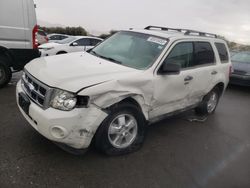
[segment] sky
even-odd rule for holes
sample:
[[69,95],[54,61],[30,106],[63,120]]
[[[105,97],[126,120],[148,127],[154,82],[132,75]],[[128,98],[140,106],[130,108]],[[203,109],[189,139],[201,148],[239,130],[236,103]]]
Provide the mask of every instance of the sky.
[[218,34],[224,36],[231,41],[234,41],[243,44],[250,44],[250,0],[34,0],[37,6],[36,11],[37,12],[38,24],[49,26],[57,25],[68,26],[81,26],[89,32],[93,34],[98,34],[112,30],[119,30],[131,28],[143,28],[148,25],[153,25],[178,28],[193,29]]

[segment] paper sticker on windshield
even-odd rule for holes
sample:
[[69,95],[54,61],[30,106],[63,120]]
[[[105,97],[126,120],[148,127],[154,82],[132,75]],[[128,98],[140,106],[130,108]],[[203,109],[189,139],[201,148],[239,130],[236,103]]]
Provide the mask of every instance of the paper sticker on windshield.
[[167,42],[168,41],[160,38],[154,37],[149,37],[147,40],[147,41],[155,43],[162,45],[165,45]]

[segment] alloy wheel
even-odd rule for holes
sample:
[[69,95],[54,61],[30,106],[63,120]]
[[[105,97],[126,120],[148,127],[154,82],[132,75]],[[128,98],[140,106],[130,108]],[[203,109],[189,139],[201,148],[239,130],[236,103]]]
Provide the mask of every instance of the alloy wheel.
[[137,136],[138,126],[136,119],[131,115],[129,114],[121,114],[117,116],[116,116],[110,124],[108,131],[108,137],[110,142],[114,147],[122,149],[123,148],[125,148],[131,145]]

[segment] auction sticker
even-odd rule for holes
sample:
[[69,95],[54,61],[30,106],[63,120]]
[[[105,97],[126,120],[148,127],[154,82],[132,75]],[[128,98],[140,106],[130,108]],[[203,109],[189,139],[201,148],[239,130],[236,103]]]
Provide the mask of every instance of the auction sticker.
[[167,42],[168,41],[160,38],[154,37],[149,37],[147,40],[147,41],[155,43],[162,45],[165,45]]

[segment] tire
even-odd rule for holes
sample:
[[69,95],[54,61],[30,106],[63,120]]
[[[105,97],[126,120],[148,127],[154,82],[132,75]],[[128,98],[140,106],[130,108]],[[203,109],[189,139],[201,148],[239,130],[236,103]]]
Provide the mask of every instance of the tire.
[[[104,120],[98,129],[95,135],[95,147],[100,151],[108,155],[121,155],[130,153],[138,150],[142,145],[145,137],[146,127],[146,122],[144,117],[140,109],[136,106],[132,104],[126,103],[119,103],[109,109],[109,113],[108,117]],[[130,124],[127,122],[132,122]]]
[[217,87],[215,88],[208,93],[203,99],[200,105],[196,108],[195,109],[196,113],[199,115],[206,115],[213,114],[215,111],[217,107],[220,97],[220,92],[218,88]]
[[3,57],[0,57],[0,88],[2,88],[8,84],[12,77],[12,73],[10,67],[8,65],[8,59]]

